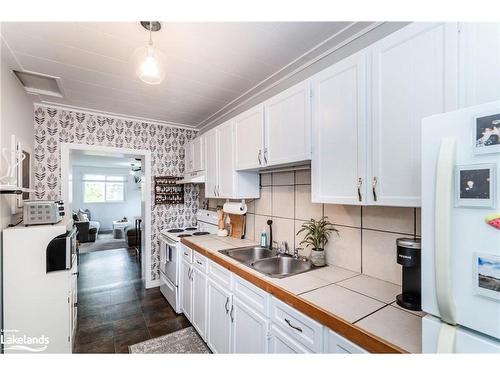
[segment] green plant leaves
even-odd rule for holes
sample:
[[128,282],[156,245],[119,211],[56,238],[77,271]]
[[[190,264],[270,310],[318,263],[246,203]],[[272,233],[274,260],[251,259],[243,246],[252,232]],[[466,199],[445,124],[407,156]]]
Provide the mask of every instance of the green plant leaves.
[[304,239],[300,242],[301,246],[303,244],[311,245],[315,250],[324,250],[332,232],[336,232],[338,236],[338,231],[331,222],[327,220],[328,217],[324,216],[319,220],[312,219],[302,224],[301,229],[297,232],[297,236],[298,234],[305,233]]

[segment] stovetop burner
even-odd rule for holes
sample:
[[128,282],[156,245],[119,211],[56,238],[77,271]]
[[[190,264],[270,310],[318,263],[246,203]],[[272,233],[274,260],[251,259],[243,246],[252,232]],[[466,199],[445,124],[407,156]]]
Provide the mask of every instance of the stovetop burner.
[[180,233],[184,231],[183,229],[171,229],[166,232],[170,233]]
[[198,229],[195,227],[188,227],[183,230],[185,230],[189,231],[196,230]]
[[198,232],[194,232],[193,234],[194,236],[198,236],[210,234],[210,233],[205,231],[202,231]]
[[177,237],[181,238],[186,237],[188,237],[192,235],[190,234],[179,234]]

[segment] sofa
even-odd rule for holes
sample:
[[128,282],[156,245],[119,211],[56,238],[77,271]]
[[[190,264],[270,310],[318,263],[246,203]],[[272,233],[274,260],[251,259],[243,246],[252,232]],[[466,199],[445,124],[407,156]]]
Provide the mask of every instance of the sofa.
[[96,241],[100,227],[100,223],[97,221],[91,221],[91,212],[87,209],[83,210],[81,209],[77,212],[73,212],[73,216],[74,224],[78,231],[77,239],[80,243],[91,242]]

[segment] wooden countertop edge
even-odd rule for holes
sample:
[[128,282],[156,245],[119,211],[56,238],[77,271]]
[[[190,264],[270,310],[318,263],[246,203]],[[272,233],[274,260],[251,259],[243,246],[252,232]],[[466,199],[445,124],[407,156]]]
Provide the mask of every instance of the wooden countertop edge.
[[200,253],[225,268],[241,277],[247,281],[264,290],[284,302],[292,306],[306,315],[319,322],[358,345],[373,353],[408,353],[407,351],[385,340],[380,338],[361,328],[335,315],[276,285],[270,283],[266,280],[246,270],[244,265],[240,265],[229,262],[222,257],[190,241],[186,238],[182,238],[180,242]]

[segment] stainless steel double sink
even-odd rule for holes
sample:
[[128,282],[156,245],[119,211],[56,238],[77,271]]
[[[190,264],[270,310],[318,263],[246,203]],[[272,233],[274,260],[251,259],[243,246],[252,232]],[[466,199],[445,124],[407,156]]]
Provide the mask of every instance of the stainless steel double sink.
[[298,274],[309,271],[315,268],[309,260],[301,258],[295,258],[287,254],[279,254],[275,251],[265,248],[256,246],[258,247],[249,247],[224,250],[220,250],[219,253],[227,256],[268,276],[275,278],[282,278]]

